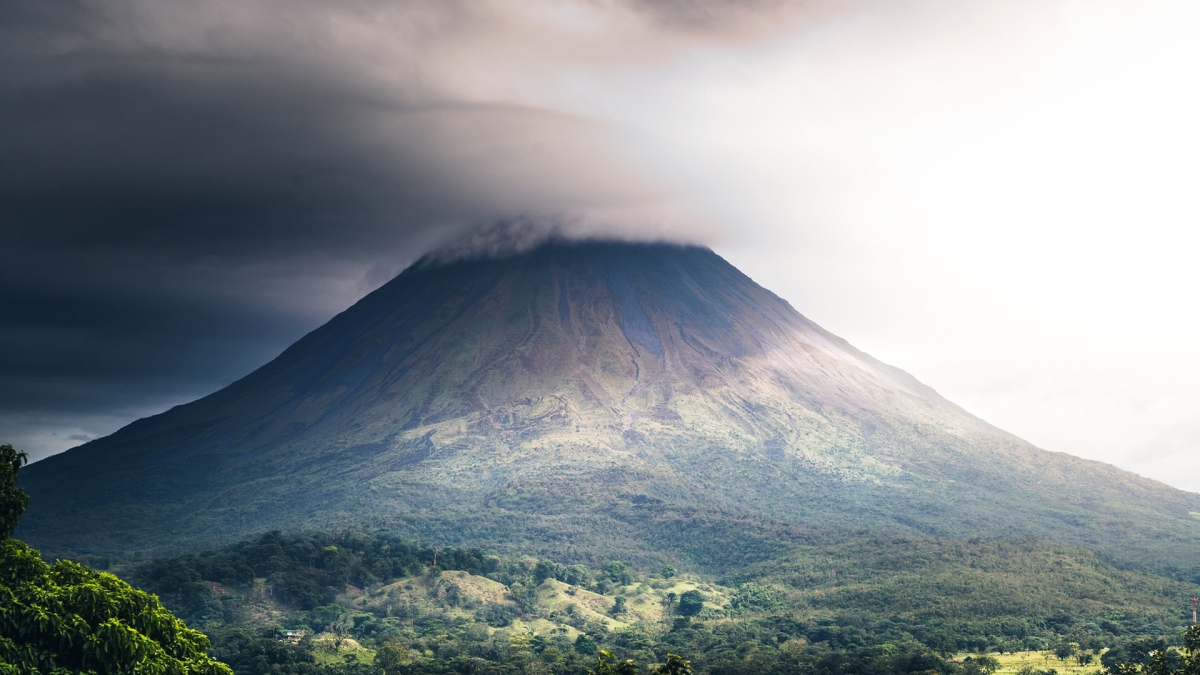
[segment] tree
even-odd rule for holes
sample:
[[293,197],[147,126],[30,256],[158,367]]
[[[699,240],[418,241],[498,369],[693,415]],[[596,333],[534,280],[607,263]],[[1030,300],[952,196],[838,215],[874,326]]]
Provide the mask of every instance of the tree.
[[1074,643],[1070,643],[1066,641],[1063,641],[1055,646],[1054,653],[1059,660],[1064,660],[1073,656],[1076,652],[1078,645]]
[[1141,638],[1114,646],[1103,653],[1100,659],[1103,668],[1114,673],[1121,664],[1127,665],[1140,666],[1149,662],[1151,655],[1156,651],[1167,649],[1167,643],[1160,638]]
[[75,562],[62,560],[48,566],[37,551],[12,538],[0,543],[0,673],[30,673],[93,672],[97,673],[156,672],[195,675],[231,675],[232,670],[207,656],[209,641],[202,633],[189,628],[161,605],[156,597],[133,588],[111,574],[97,572]]
[[675,592],[668,592],[663,599],[664,611],[664,616],[669,616],[672,612],[673,607],[677,599]]
[[[597,657],[597,666],[595,670],[588,669],[588,675],[635,675],[641,670],[642,666],[631,659],[617,662],[615,657],[609,651],[601,650]],[[669,653],[666,662],[650,669],[647,675],[694,675],[694,670],[689,661],[684,659],[678,655]]]
[[598,648],[597,642],[586,634],[580,634],[575,641],[573,646],[574,650],[581,654],[589,656],[596,653]]
[[627,609],[627,604],[625,596],[617,596],[611,609],[610,610],[610,615],[617,616],[626,613]]
[[611,561],[602,567],[602,571],[612,582],[624,585],[629,585],[632,581],[632,576],[623,562],[619,561]]
[[676,654],[668,653],[666,662],[650,670],[650,675],[693,675],[695,671],[691,665],[690,661],[683,658]]
[[1184,639],[1184,655],[1177,670],[1178,675],[1200,675],[1200,626],[1193,625],[1185,632]]
[[677,572],[675,568],[671,565],[667,565],[662,568],[661,573],[662,578],[669,579],[675,576]]
[[703,608],[703,595],[697,590],[693,589],[685,592],[679,596],[677,611],[680,614],[686,616],[693,616],[700,613]]
[[974,659],[975,666],[985,675],[994,675],[999,669],[1001,664],[1000,664],[999,660],[991,656],[981,655]]
[[37,550],[9,537],[30,500],[23,490],[15,488],[16,473],[26,460],[25,454],[6,444],[0,447],[0,516],[6,537],[0,542],[0,675],[24,675],[90,673],[97,675],[124,673],[161,673],[165,675],[232,675],[231,669],[208,656],[209,640],[203,633],[189,628],[162,605],[156,597],[134,588],[111,574],[94,571],[76,562],[61,560],[51,565],[44,562]]
[[924,641],[929,648],[939,653],[947,656],[953,654],[957,649],[957,642],[955,638],[944,630],[937,630],[928,634]]
[[534,581],[539,585],[549,578],[557,578],[564,575],[564,570],[562,566],[549,560],[540,560],[534,568]]
[[613,654],[605,650],[600,650],[597,659],[597,666],[595,670],[587,669],[588,675],[636,675],[641,669],[641,665],[629,659],[623,661],[617,662]]
[[998,670],[1000,665],[998,659],[984,655],[975,657],[967,657],[963,663],[963,671],[965,675],[993,675]]
[[22,489],[16,487],[17,474],[20,468],[27,463],[27,456],[25,452],[16,450],[11,444],[0,445],[0,538],[9,538],[17,526],[19,520],[24,513],[30,502],[28,494]]
[[505,627],[511,624],[517,613],[514,608],[508,605],[499,603],[489,603],[476,612],[476,619],[496,628]]
[[[1176,660],[1166,649],[1160,649],[1150,652],[1148,661],[1145,665],[1123,662],[1107,666],[1108,672],[1114,675],[1200,675],[1200,626],[1193,625],[1185,632],[1183,651]],[[1174,666],[1171,661],[1178,661]]]
[[384,671],[385,675],[391,675],[398,671],[407,653],[407,649],[401,644],[397,642],[387,642],[377,647],[374,661],[374,665]]
[[576,564],[565,568],[563,571],[563,576],[560,580],[565,583],[577,586],[587,585],[589,576],[587,570],[584,566]]

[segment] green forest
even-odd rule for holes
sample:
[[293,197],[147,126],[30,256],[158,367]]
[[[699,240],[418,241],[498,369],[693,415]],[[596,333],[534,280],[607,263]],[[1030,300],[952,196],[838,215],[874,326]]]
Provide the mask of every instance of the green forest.
[[1065,662],[1101,667],[1149,661],[1152,652],[1183,643],[1185,598],[1196,588],[1160,577],[1115,569],[1086,551],[1040,541],[957,540],[841,535],[719,578],[680,573],[670,566],[648,571],[614,560],[597,566],[532,557],[498,556],[476,548],[430,548],[393,536],[355,532],[272,533],[212,552],[156,560],[131,569],[129,577],[212,638],[214,656],[240,673],[585,673],[605,651],[619,663],[662,664],[670,653],[683,656],[699,673],[850,673],[971,672],[985,653],[1056,650]]

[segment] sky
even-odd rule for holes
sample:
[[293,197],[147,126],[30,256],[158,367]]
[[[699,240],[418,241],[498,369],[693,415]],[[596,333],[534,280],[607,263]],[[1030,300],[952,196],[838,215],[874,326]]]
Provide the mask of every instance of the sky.
[[751,0],[475,0],[352,0],[334,5],[305,0],[75,0],[53,3],[16,0],[0,7],[0,438],[43,458],[217,389],[246,374],[432,249],[497,230],[706,244],[810,318],[884,361],[902,367],[973,413],[1044,448],[1102,460],[1185,489],[1200,491],[1199,163],[1200,5],[1172,0]]

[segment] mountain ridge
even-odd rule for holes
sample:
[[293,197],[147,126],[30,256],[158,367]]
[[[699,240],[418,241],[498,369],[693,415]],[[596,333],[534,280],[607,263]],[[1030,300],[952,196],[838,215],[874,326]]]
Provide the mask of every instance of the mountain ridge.
[[47,550],[102,555],[132,544],[151,553],[197,538],[213,544],[273,527],[348,524],[412,528],[418,536],[440,537],[436,520],[502,524],[513,517],[527,519],[546,543],[620,526],[593,516],[632,494],[673,509],[754,517],[781,524],[954,535],[1040,536],[1094,548],[1120,563],[1187,568],[1186,554],[1200,535],[1200,497],[1097,463],[1039,449],[974,417],[897,367],[884,364],[816,325],[707,249],[670,244],[554,243],[508,257],[417,263],[244,378],[209,396],[127,426],[114,434],[29,466],[21,478],[35,500],[20,534]]

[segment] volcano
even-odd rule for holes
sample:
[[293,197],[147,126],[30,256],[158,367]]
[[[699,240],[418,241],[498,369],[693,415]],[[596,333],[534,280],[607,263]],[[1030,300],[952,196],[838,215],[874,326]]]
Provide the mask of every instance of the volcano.
[[706,248],[658,244],[554,242],[514,255],[452,261],[422,260],[249,375],[224,389],[28,467],[20,478],[34,500],[18,535],[49,552],[84,557],[187,550],[271,529],[320,527],[387,528],[428,540],[564,552],[623,551],[628,559],[689,559],[699,565],[762,557],[801,536],[828,529],[962,536],[1037,537],[1086,546],[1124,564],[1180,570],[1200,539],[1200,497],[1103,464],[1043,451],[970,415],[903,371],[886,365],[824,330]]

